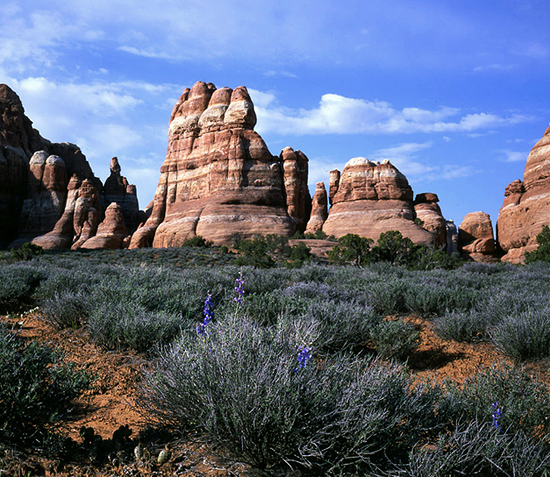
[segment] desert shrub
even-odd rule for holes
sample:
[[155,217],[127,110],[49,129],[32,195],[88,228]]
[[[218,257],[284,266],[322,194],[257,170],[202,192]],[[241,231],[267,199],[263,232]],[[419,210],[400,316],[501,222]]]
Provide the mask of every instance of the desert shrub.
[[[68,269],[57,267],[50,267],[47,279],[42,281],[35,291],[34,296],[39,303],[49,299],[53,299],[58,295],[65,293],[87,293],[103,280],[104,274],[111,275],[116,267],[89,267],[85,269],[82,264],[75,265]],[[118,278],[118,274],[114,276]]]
[[550,229],[548,225],[544,225],[541,232],[536,236],[536,240],[538,245],[537,249],[531,252],[527,252],[525,255],[525,263],[527,264],[539,261],[546,262],[550,262]]
[[413,477],[439,477],[460,475],[477,476],[510,476],[541,477],[545,475],[550,467],[550,450],[548,444],[543,441],[534,441],[522,433],[518,433],[511,435],[501,433],[490,424],[485,422],[473,421],[467,424],[461,423],[450,434],[442,434],[438,440],[430,446],[418,445],[411,451],[409,463],[399,471],[390,475],[405,475]]
[[133,349],[139,352],[155,353],[160,346],[168,344],[180,333],[182,326],[189,326],[189,321],[184,320],[179,316],[160,311],[150,311],[131,303],[110,303],[106,302],[93,307],[88,318],[88,327],[93,340],[109,349]]
[[371,247],[373,240],[369,238],[361,237],[359,235],[350,233],[343,236],[338,239],[338,243],[329,253],[329,261],[336,263],[346,263],[360,267],[369,263],[371,259]]
[[301,368],[297,353],[308,339],[291,327],[263,327],[245,319],[228,319],[213,325],[205,336],[199,336],[194,332],[185,333],[172,347],[163,353],[157,366],[157,371],[146,375],[140,402],[164,424],[183,431],[192,429],[208,432],[213,439],[224,442],[257,466],[266,467],[292,461],[317,474],[344,473],[357,470],[368,471],[387,465],[388,459],[406,459],[408,450],[421,434],[440,427],[434,406],[440,396],[436,388],[412,388],[410,378],[397,366],[383,364],[375,360],[359,360],[344,356],[335,356],[318,363],[313,360]]
[[468,311],[449,311],[441,316],[434,319],[434,329],[437,334],[443,338],[449,340],[454,340],[460,342],[469,342],[469,343],[486,339],[487,335],[487,324],[478,311],[474,310]]
[[410,356],[419,346],[419,334],[411,323],[400,320],[394,320],[380,321],[377,325],[372,328],[370,335],[377,353],[382,357],[388,359],[394,358],[398,360],[404,360]]
[[182,247],[192,247],[207,248],[212,246],[212,242],[208,241],[203,237],[198,235],[197,235],[183,241]]
[[[308,310],[311,300],[301,298],[292,296],[284,296],[278,290],[271,293],[267,293],[257,294],[258,293],[247,294],[241,308],[242,314],[257,322],[266,325],[273,325],[277,323],[281,317],[295,317],[300,315]],[[220,308],[221,310],[229,312],[234,309],[231,302],[229,305],[221,303]]]
[[317,349],[331,352],[347,350],[367,345],[371,337],[372,330],[381,320],[380,316],[374,312],[373,308],[359,303],[326,299],[312,300],[299,319],[304,322],[316,322],[316,334],[312,344]]
[[290,258],[290,266],[294,268],[299,268],[305,263],[309,262],[312,256],[310,248],[303,243],[299,243],[294,245],[290,248],[289,260]]
[[387,315],[396,314],[403,312],[408,311],[406,304],[406,297],[412,284],[409,279],[389,278],[384,282],[380,281],[370,284],[366,292],[370,301],[377,312]]
[[48,321],[57,329],[72,328],[74,329],[79,327],[87,321],[87,317],[90,310],[90,301],[89,294],[81,292],[74,292],[68,291],[66,292],[56,293],[54,297],[44,300],[41,305],[42,315]]
[[490,332],[491,339],[495,346],[514,359],[521,361],[528,360],[546,358],[550,357],[550,306],[534,309],[530,309],[510,315],[491,327]]
[[238,250],[240,254],[235,263],[240,266],[251,266],[259,268],[268,268],[274,266],[275,262],[268,253],[268,247],[266,239],[262,236],[258,236],[253,239],[243,239],[235,242],[234,247]]
[[455,419],[471,422],[477,419],[481,422],[492,423],[494,411],[492,404],[497,402],[502,414],[498,420],[499,428],[504,432],[510,435],[521,432],[527,435],[542,437],[550,431],[550,398],[545,385],[530,378],[525,372],[506,365],[495,365],[490,368],[483,368],[470,378],[466,380],[461,388],[450,386],[450,395],[452,396]]
[[17,249],[14,248],[10,249],[10,259],[13,261],[29,261],[43,253],[43,249],[39,246],[28,242],[22,245],[21,248]]
[[33,295],[35,290],[47,275],[45,271],[38,267],[34,267],[26,264],[14,264],[0,267],[0,312],[7,312],[19,310],[23,306],[33,303]]
[[376,245],[372,249],[372,260],[376,262],[378,261],[387,262],[408,266],[415,260],[416,246],[409,238],[403,237],[399,231],[389,231],[381,234]]
[[89,384],[89,378],[85,373],[75,371],[71,365],[63,363],[60,356],[52,350],[32,342],[26,345],[18,335],[0,325],[0,442],[11,445],[24,444],[45,438],[44,426],[52,423],[66,412],[69,404]]

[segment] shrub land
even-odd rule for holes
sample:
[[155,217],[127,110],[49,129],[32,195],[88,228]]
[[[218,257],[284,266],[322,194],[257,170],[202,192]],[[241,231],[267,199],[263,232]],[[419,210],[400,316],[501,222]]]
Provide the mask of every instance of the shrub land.
[[[151,364],[140,382],[139,404],[159,427],[182,435],[199,434],[224,445],[255,466],[271,473],[293,468],[307,475],[447,476],[451,475],[542,476],[550,472],[550,400],[547,387],[522,371],[522,362],[550,359],[550,266],[540,262],[525,266],[466,264],[436,260],[429,250],[401,249],[402,240],[391,233],[376,245],[350,237],[340,241],[334,260],[354,265],[320,265],[302,249],[295,252],[296,264],[284,242],[271,239],[267,253],[261,240],[238,244],[257,266],[235,264],[236,255],[201,242],[179,249],[36,254],[32,259],[15,261],[7,255],[0,267],[0,303],[3,313],[16,313],[37,305],[43,318],[58,328],[87,328],[90,338],[106,349],[134,349],[148,358]],[[72,369],[55,364],[55,353],[21,343],[12,330],[1,329],[0,441],[1,445],[27,446],[29,441],[12,443],[13,435],[27,436],[60,414],[60,406],[78,394],[88,378]],[[430,320],[437,333],[449,340],[491,343],[517,364],[513,367],[500,364],[478,370],[466,383],[418,381],[407,363],[419,345],[418,331],[404,318],[411,313]],[[427,260],[406,258],[409,253],[421,253]],[[18,399],[22,404],[15,415],[11,410]],[[266,252],[274,263],[264,267]]]

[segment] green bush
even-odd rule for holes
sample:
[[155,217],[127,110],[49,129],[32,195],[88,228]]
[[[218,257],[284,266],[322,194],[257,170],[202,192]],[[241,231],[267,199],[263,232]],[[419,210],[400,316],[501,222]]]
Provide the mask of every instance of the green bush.
[[550,229],[548,225],[544,225],[541,232],[536,236],[536,240],[538,245],[538,248],[532,252],[527,252],[525,255],[525,263],[527,264],[539,261],[546,262],[550,262]]
[[182,245],[182,247],[189,247],[208,248],[212,246],[212,242],[208,241],[203,237],[198,235],[197,235],[185,240]]
[[34,342],[25,345],[18,335],[0,325],[0,442],[11,445],[29,444],[46,437],[45,426],[51,424],[66,413],[70,403],[89,383],[89,377],[84,373],[75,371],[72,366],[62,362],[60,356],[49,348],[41,346]]
[[373,239],[361,237],[356,234],[346,234],[338,239],[338,243],[329,253],[329,261],[336,263],[348,263],[360,267],[369,263],[371,259],[371,253],[370,248],[373,242]]
[[409,258],[412,254],[414,249],[414,243],[408,238],[404,238],[399,231],[389,231],[381,234],[377,242],[377,245],[373,247],[373,261],[382,261],[405,265],[409,263]]
[[19,249],[10,248],[10,259],[13,261],[29,261],[43,253],[43,249],[39,246],[28,242],[22,245]]

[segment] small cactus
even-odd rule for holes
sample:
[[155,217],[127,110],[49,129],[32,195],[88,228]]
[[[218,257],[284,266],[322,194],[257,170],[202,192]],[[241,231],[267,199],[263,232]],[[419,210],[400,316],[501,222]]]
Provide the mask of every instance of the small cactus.
[[164,449],[159,453],[157,461],[159,465],[161,465],[165,463],[170,459],[171,455],[170,451],[166,449]]

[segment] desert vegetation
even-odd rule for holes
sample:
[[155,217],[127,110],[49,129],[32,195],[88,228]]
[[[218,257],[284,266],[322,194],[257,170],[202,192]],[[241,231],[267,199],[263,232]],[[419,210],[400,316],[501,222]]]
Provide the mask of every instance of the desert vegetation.
[[[443,476],[452,475],[543,476],[550,470],[550,400],[547,387],[522,369],[525,362],[550,359],[550,267],[540,262],[523,266],[478,264],[418,259],[431,251],[408,247],[396,234],[390,234],[376,245],[350,237],[340,240],[331,264],[320,263],[301,248],[292,259],[292,247],[279,239],[240,241],[240,255],[201,242],[177,249],[153,249],[33,254],[18,258],[6,253],[0,259],[0,310],[5,316],[38,307],[38,314],[58,329],[86,329],[89,339],[107,350],[135,350],[149,362],[140,377],[138,407],[149,417],[152,426],[178,436],[201,435],[230,449],[236,456],[269,474],[295,469],[306,475],[334,475]],[[95,378],[63,362],[53,350],[19,341],[17,329],[0,328],[0,430],[0,446],[33,447],[58,455],[73,445],[56,435],[55,419],[64,418],[60,409]],[[418,379],[410,364],[419,344],[418,330],[408,317],[423,317],[443,339],[493,345],[513,362],[478,369],[463,384],[448,380]],[[119,458],[128,462],[136,459],[131,449]],[[259,266],[244,265],[241,256]],[[406,256],[420,253],[413,262]]]

